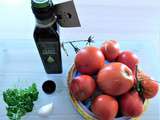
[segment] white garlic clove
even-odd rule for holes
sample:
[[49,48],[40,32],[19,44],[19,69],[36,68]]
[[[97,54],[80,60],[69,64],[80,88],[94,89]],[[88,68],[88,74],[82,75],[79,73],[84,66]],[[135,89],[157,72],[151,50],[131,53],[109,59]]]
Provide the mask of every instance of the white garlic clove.
[[45,105],[41,107],[38,111],[38,114],[41,116],[48,116],[53,110],[53,103],[51,103],[46,105]]

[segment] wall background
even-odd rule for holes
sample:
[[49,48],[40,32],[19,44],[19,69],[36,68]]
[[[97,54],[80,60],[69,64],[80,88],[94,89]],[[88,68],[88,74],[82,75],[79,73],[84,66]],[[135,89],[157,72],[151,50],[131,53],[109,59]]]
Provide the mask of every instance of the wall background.
[[[63,40],[78,39],[83,39],[87,38],[91,33],[98,39],[96,40],[103,39],[111,39],[133,40],[137,39],[139,40],[144,39],[148,40],[155,39],[159,39],[160,33],[160,0],[129,0],[131,1],[125,0],[74,0],[79,16],[81,22],[82,28],[69,28],[61,29],[61,36]],[[6,39],[8,38],[24,40],[24,39],[32,39],[32,35],[35,24],[34,16],[33,16],[30,5],[30,0],[0,0],[0,13],[1,17],[0,22],[0,40]]]

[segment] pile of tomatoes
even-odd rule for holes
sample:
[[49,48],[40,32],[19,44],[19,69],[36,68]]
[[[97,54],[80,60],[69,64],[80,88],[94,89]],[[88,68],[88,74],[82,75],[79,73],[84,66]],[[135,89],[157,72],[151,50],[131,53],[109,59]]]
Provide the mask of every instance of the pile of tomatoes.
[[[96,115],[99,120],[112,120],[116,117],[119,112],[124,116],[133,117],[138,117],[143,113],[144,109],[144,100],[149,99],[153,97],[157,94],[158,90],[158,83],[151,79],[151,77],[142,72],[137,72],[137,66],[139,62],[137,55],[130,51],[121,51],[120,46],[118,42],[114,40],[110,40],[104,42],[100,48],[95,47],[93,46],[89,46],[82,49],[78,52],[75,58],[75,66],[77,71],[81,73],[81,75],[74,77],[70,85],[70,89],[71,93],[77,100],[84,101],[92,97],[91,107],[91,111]],[[137,73],[140,76],[141,77],[137,77]],[[107,60],[110,63],[106,63]],[[96,94],[98,90],[98,94],[94,95]]]

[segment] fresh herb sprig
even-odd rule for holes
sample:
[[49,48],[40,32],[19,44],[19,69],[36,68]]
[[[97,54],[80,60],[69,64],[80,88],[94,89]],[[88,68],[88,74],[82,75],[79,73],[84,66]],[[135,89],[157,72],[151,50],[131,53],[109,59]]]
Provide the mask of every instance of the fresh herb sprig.
[[7,116],[8,116],[10,120],[21,120],[21,117],[25,115],[27,112],[31,112],[33,108],[34,104],[32,103],[38,99],[38,95],[39,93],[37,89],[35,82],[34,84],[31,84],[33,85],[25,89],[9,89],[3,92],[3,98],[6,103],[7,103],[8,107],[6,108],[7,110]]

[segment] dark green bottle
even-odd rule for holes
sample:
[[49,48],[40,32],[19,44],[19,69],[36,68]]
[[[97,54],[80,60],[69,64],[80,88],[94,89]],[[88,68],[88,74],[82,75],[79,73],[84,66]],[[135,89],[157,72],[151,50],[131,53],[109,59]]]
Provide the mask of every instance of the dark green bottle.
[[32,0],[32,10],[35,16],[36,20],[36,25],[33,36],[40,55],[46,72],[49,74],[63,73],[62,72],[62,62],[61,57],[60,40],[59,35],[57,22],[56,17],[54,13],[54,7],[51,1],[52,0]]

